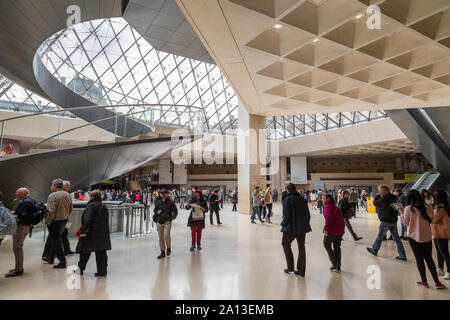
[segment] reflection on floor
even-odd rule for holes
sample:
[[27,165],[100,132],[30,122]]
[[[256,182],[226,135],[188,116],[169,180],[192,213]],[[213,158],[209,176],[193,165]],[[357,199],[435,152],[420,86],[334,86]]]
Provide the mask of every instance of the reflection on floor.
[[[312,232],[307,237],[307,264],[306,279],[284,274],[285,261],[281,246],[280,221],[280,205],[276,203],[273,224],[250,224],[248,215],[232,213],[228,204],[222,212],[223,225],[206,226],[203,238],[203,251],[190,253],[190,232],[186,225],[188,211],[182,210],[172,230],[172,257],[159,261],[155,258],[159,252],[155,231],[146,237],[131,239],[115,236],[112,241],[113,250],[109,252],[108,278],[94,278],[95,260],[93,255],[77,290],[68,284],[71,276],[64,270],[55,270],[40,260],[43,248],[42,238],[34,237],[25,241],[25,273],[23,277],[8,279],[0,277],[0,299],[446,299],[450,299],[450,290],[423,289],[414,284],[419,278],[412,253],[408,244],[404,242],[409,260],[404,263],[393,259],[397,254],[394,241],[384,241],[378,257],[371,256],[366,249],[375,239],[379,221],[374,214],[358,213],[357,218],[352,220],[353,227],[364,239],[356,243],[350,239],[348,234],[344,235],[342,275],[329,272],[330,264],[322,244],[323,217],[314,210],[312,214]],[[13,265],[14,259],[10,240],[0,246],[0,271],[5,274]],[[378,265],[381,270],[380,289],[368,289],[367,282],[369,275],[366,270],[372,265]],[[76,265],[78,256],[70,256],[67,264]],[[450,281],[443,281],[450,287]],[[77,243],[73,240],[72,247]]]

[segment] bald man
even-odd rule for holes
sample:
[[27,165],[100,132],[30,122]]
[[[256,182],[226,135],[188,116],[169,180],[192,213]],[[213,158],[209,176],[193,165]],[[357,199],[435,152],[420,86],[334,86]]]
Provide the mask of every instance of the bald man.
[[13,236],[13,251],[15,258],[15,268],[9,271],[4,277],[15,277],[23,275],[24,270],[23,265],[24,258],[23,249],[23,244],[25,239],[27,235],[30,231],[31,220],[33,212],[35,211],[36,201],[31,198],[29,190],[26,188],[19,188],[16,192],[16,197],[20,202],[16,209],[14,213],[15,218],[17,222],[17,228],[16,232]]

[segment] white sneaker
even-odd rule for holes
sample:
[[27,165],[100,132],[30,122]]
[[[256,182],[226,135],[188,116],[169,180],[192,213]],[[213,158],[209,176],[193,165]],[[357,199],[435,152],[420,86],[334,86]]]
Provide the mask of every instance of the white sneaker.
[[448,280],[450,280],[450,273],[448,272],[447,271],[443,277],[443,279]]
[[444,276],[444,270],[443,270],[439,268],[437,268],[437,271],[436,269],[438,276]]

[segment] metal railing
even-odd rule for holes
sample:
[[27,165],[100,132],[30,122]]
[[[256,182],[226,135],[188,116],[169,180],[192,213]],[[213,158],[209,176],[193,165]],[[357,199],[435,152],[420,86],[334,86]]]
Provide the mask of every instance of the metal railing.
[[[84,146],[88,145],[90,140],[98,140],[101,134],[100,142],[108,143],[112,142],[121,137],[96,126],[103,122],[130,116],[146,113],[150,110],[154,113],[160,112],[160,116],[167,116],[175,113],[174,118],[187,113],[188,119],[194,119],[199,113],[204,114],[200,107],[185,105],[159,104],[145,104],[133,105],[125,104],[123,105],[116,105],[117,108],[124,107],[134,107],[145,108],[145,110],[134,111],[123,114],[116,113],[114,116],[100,119],[87,123],[83,121],[82,124],[67,123],[64,129],[61,123],[61,119],[69,119],[61,117],[62,114],[72,111],[79,111],[100,109],[112,106],[100,106],[96,105],[90,106],[76,107],[68,109],[45,111],[37,113],[21,114],[0,120],[0,147],[5,148],[0,155],[0,160],[2,160],[4,155],[17,154],[18,146],[9,147],[4,143],[19,134],[27,135],[21,131],[31,130],[25,126],[23,122],[19,123],[19,120],[46,115],[60,115],[57,119],[50,117],[47,119],[38,118],[35,123],[31,122],[25,123],[29,126],[31,125],[39,127],[39,121],[44,121],[41,128],[45,135],[22,155],[27,155],[40,148],[55,150],[62,148],[66,148]],[[159,125],[159,131],[155,130],[155,126],[161,119],[157,121],[153,120],[150,134],[157,136],[163,135],[164,126]],[[198,130],[203,123],[199,122],[190,121],[189,126],[184,128],[190,131]],[[90,126],[94,126],[97,130],[82,130]],[[116,125],[116,129],[111,131],[117,132],[117,120],[116,120],[112,126]],[[30,136],[36,137],[32,131],[29,132]],[[172,109],[176,106],[176,110]],[[62,139],[66,139],[65,143]]]
[[125,236],[128,238],[133,238],[147,235],[151,232],[150,225],[150,219],[152,229],[154,225],[151,215],[150,207],[140,204],[130,203],[126,203],[123,205],[127,207],[127,212],[125,228]]

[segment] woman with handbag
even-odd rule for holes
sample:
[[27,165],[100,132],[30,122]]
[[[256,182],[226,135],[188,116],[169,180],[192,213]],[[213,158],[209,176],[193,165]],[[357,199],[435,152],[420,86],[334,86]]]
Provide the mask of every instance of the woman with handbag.
[[92,252],[95,252],[96,257],[97,271],[94,275],[98,277],[107,275],[107,250],[111,250],[111,245],[109,227],[109,214],[107,208],[102,204],[101,197],[101,192],[98,190],[94,190],[89,193],[90,199],[83,213],[82,218],[81,227],[77,234],[79,237],[79,241],[77,245],[76,252],[81,255],[78,265],[81,275],[83,275],[84,270]]
[[425,262],[434,280],[436,289],[444,289],[446,288],[439,280],[432,253],[432,229],[431,225],[433,221],[434,213],[432,207],[424,201],[419,191],[415,189],[411,189],[407,194],[407,204],[401,216],[402,221],[407,227],[408,242],[409,242],[414,255],[421,280],[416,282],[417,285],[422,287],[429,288],[426,275]]
[[349,190],[345,190],[344,192],[343,190],[342,196],[339,201],[338,204],[339,209],[342,211],[344,217],[344,221],[345,225],[355,241],[359,241],[363,238],[358,236],[357,235],[354,231],[350,223],[350,220],[353,216],[353,212],[350,205],[349,200],[350,194]]
[[202,231],[205,227],[205,214],[208,209],[208,205],[202,194],[201,190],[195,190],[194,197],[184,208],[191,211],[188,219],[187,226],[191,228],[191,246],[190,250],[191,252],[195,250],[195,245],[197,245],[197,250],[201,250],[201,241]]
[[335,201],[333,195],[329,194],[323,195],[324,211],[325,225],[323,230],[324,236],[323,244],[327,252],[332,265],[329,269],[333,272],[341,272],[341,243],[343,235],[345,232],[345,226],[344,217],[342,211],[335,205]]

